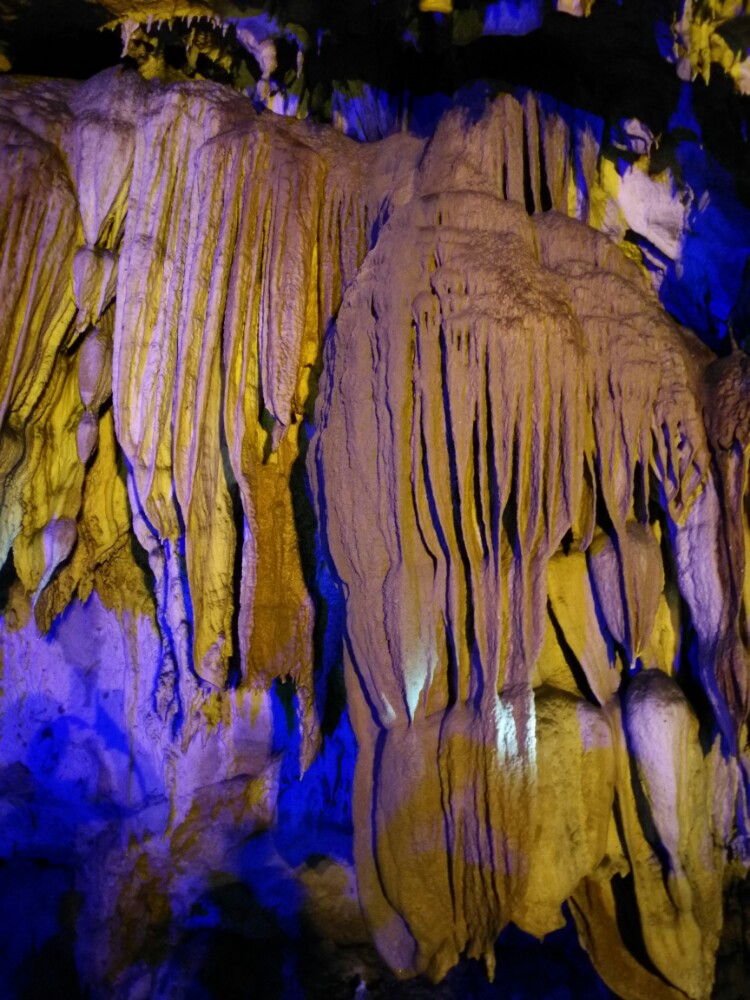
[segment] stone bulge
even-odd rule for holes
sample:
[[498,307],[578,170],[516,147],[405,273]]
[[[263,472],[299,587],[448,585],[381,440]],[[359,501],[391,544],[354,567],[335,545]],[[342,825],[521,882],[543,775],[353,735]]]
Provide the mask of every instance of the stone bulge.
[[[150,626],[154,639],[124,686],[133,705],[148,706],[152,745],[168,756],[175,803],[190,783],[179,761],[205,753],[227,784],[225,803],[261,826],[274,823],[274,755],[266,735],[222,757],[211,742],[281,682],[293,681],[302,770],[314,762],[321,738],[316,627],[320,612],[309,559],[326,559],[343,599],[346,696],[358,747],[352,799],[357,891],[370,938],[397,975],[441,978],[465,955],[495,964],[494,941],[510,921],[539,938],[561,926],[566,901],[595,968],[625,998],[709,998],[720,931],[725,872],[748,861],[748,674],[745,555],[748,543],[748,362],[739,350],[721,359],[665,313],[642,269],[593,227],[596,139],[530,92],[496,99],[478,116],[449,111],[429,141],[402,134],[361,146],[330,129],[256,112],[244,97],[209,82],[164,85],[115,68],[82,84],[14,78],[0,80],[0,559],[15,571],[1,622],[10,665],[15,633],[45,632],[94,591],[125,636]],[[176,812],[210,828],[210,809],[191,793]],[[172,817],[170,849],[189,859],[193,850]],[[116,982],[101,953],[91,981]],[[151,846],[148,865],[168,866],[167,854]],[[261,763],[241,766],[249,744]]]

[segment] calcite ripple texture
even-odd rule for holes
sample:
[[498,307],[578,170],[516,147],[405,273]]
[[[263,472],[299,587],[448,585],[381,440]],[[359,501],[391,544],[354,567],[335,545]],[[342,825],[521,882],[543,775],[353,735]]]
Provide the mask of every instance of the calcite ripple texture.
[[[219,870],[236,872],[252,834],[279,826],[280,774],[318,764],[351,720],[358,744],[352,808],[358,900],[377,951],[398,975],[442,977],[464,957],[483,958],[493,973],[496,938],[509,922],[540,938],[563,925],[566,903],[598,973],[625,1000],[711,996],[725,875],[748,864],[748,476],[750,367],[739,350],[720,358],[663,312],[645,271],[602,233],[600,138],[576,113],[527,91],[488,99],[480,114],[457,106],[443,116],[430,140],[403,133],[360,146],[332,129],[274,116],[228,88],[204,81],[164,84],[115,68],[85,83],[7,78],[0,81],[0,670],[3,712],[14,697],[0,747],[16,783],[35,763],[23,748],[60,730],[105,727],[95,746],[114,779],[77,783],[102,809],[90,832],[69,832],[84,900],[77,944],[81,978],[95,996],[126,997],[136,977],[158,988],[143,899],[152,899],[159,940],[174,948],[190,930],[191,901]],[[324,644],[340,618],[348,714],[338,707],[338,734],[320,734],[339,653]],[[107,641],[80,636],[90,621]],[[286,712],[296,737],[278,735]]]
[[[746,715],[747,661],[740,615],[730,596],[741,583],[743,560],[726,556],[720,523],[741,523],[745,484],[727,490],[721,468],[708,458],[719,442],[703,417],[705,348],[664,314],[636,266],[588,228],[554,213],[531,218],[520,205],[480,191],[447,190],[419,195],[394,212],[346,294],[325,351],[313,472],[331,557],[346,593],[348,691],[359,748],[354,793],[356,859],[362,904],[378,947],[395,969],[440,977],[464,954],[493,961],[493,940],[509,921],[540,937],[562,925],[561,904],[570,899],[583,941],[611,986],[624,996],[709,996],[720,925],[724,852],[711,788],[724,767],[720,741],[735,753]],[[710,752],[675,674],[688,613],[695,623],[701,673],[720,731]],[[623,944],[617,926],[629,897],[637,903],[645,955],[639,963]]]

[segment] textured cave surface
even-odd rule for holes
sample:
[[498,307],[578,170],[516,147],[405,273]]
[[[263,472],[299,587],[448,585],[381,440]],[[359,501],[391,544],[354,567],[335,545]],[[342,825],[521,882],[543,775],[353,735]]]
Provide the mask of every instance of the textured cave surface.
[[0,144],[0,997],[344,997],[739,999],[750,993],[750,759],[748,749],[750,483],[750,175],[746,4],[725,2],[277,3],[5,0],[1,12]]

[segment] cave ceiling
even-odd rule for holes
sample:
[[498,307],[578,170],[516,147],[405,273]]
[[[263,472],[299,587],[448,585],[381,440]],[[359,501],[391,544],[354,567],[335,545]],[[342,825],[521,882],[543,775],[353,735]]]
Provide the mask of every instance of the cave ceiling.
[[[303,53],[305,88],[340,81],[360,81],[384,87],[396,95],[407,90],[453,90],[478,77],[535,87],[600,114],[642,117],[653,131],[660,132],[676,102],[680,80],[703,80],[708,103],[750,91],[748,64],[748,5],[740,0],[655,0],[574,0],[503,0],[496,2],[417,3],[413,0],[343,1],[293,0],[255,4],[218,0],[4,0],[0,7],[0,46],[5,70],[82,78],[117,61],[121,55],[156,67],[158,51],[167,72],[212,75],[228,82],[248,85],[247,73],[264,74],[262,48],[277,47],[272,74],[278,88],[300,85],[296,53]],[[741,119],[741,102],[732,111]]]
[[[373,140],[404,129],[427,137],[441,114],[456,99],[479,112],[488,95],[521,87],[545,94],[597,118],[603,156],[620,160],[645,151],[628,132],[644,135],[650,176],[669,171],[680,196],[712,187],[750,206],[750,109],[748,63],[750,16],[747,2],[724,0],[603,0],[555,3],[532,0],[442,3],[293,0],[255,4],[214,0],[5,0],[0,5],[0,69],[14,73],[84,79],[115,64],[137,67],[142,76],[167,81],[211,79],[237,89],[275,112],[335,125],[358,140]],[[741,292],[741,251],[731,233],[729,288],[710,289],[710,317],[684,303],[685,294],[676,291],[668,307],[715,345],[725,335],[730,312]],[[687,151],[691,143],[701,149],[701,178],[693,176],[696,156]],[[705,177],[716,166],[725,176]]]

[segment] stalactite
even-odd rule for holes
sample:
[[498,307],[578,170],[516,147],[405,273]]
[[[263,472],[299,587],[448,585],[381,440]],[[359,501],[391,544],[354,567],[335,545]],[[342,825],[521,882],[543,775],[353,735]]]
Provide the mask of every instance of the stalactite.
[[[723,615],[726,571],[681,555],[680,535],[692,525],[723,524],[721,513],[703,510],[712,492],[699,379],[708,354],[696,341],[664,319],[638,271],[591,231],[551,213],[533,223],[518,205],[459,190],[413,202],[393,216],[342,304],[326,360],[316,467],[331,555],[346,591],[351,704],[360,750],[355,789],[361,893],[379,947],[395,968],[440,976],[462,954],[489,955],[496,935],[510,919],[539,937],[559,926],[562,900],[576,899],[585,938],[592,905],[617,911],[619,904],[581,888],[586,880],[628,876],[638,904],[647,954],[662,979],[640,970],[632,979],[644,978],[652,995],[707,995],[721,918],[721,856],[714,845],[709,791],[713,765],[701,750],[696,717],[651,638],[665,598],[659,517],[667,520],[682,593],[705,624],[711,616],[694,603],[703,599]],[[722,680],[729,664],[705,658],[718,724],[746,717]],[[595,817],[569,796],[571,789],[587,787],[600,808]],[[561,748],[576,776],[564,782],[554,777]],[[622,990],[630,959],[623,958],[611,980]],[[570,844],[566,868],[558,869],[561,843]],[[644,495],[637,467],[657,488]],[[363,484],[372,504],[355,503]],[[728,635],[723,616],[711,632]],[[658,658],[639,670],[645,651]],[[554,667],[558,645],[568,652]],[[416,887],[431,886],[428,902]]]
[[[141,621],[156,625],[148,700],[151,747],[166,748],[170,848],[181,861],[197,861],[192,828],[206,829],[223,802],[182,792],[188,760],[204,769],[241,755],[259,718],[259,760],[226,776],[229,810],[263,828],[271,823],[280,767],[270,694],[289,679],[302,770],[314,760],[321,739],[314,634],[321,610],[310,562],[326,552],[345,602],[344,652],[347,698],[358,746],[353,805],[358,892],[375,945],[394,971],[440,978],[466,954],[493,967],[496,935],[510,922],[539,937],[561,926],[568,900],[582,940],[604,978],[625,997],[708,997],[721,921],[721,890],[726,861],[747,852],[747,363],[740,351],[720,359],[663,312],[642,269],[587,223],[602,217],[602,122],[526,90],[500,96],[477,114],[454,107],[427,142],[404,134],[361,146],[332,131],[258,112],[238,94],[207,82],[162,85],[118,69],[85,84],[13,81],[3,86],[0,287],[0,562],[13,566],[13,627],[21,628],[32,607],[39,628],[53,631],[73,601],[97,593],[133,643]],[[167,898],[170,867],[155,848],[139,863]],[[122,884],[134,863],[118,863],[121,906],[135,905]]]

